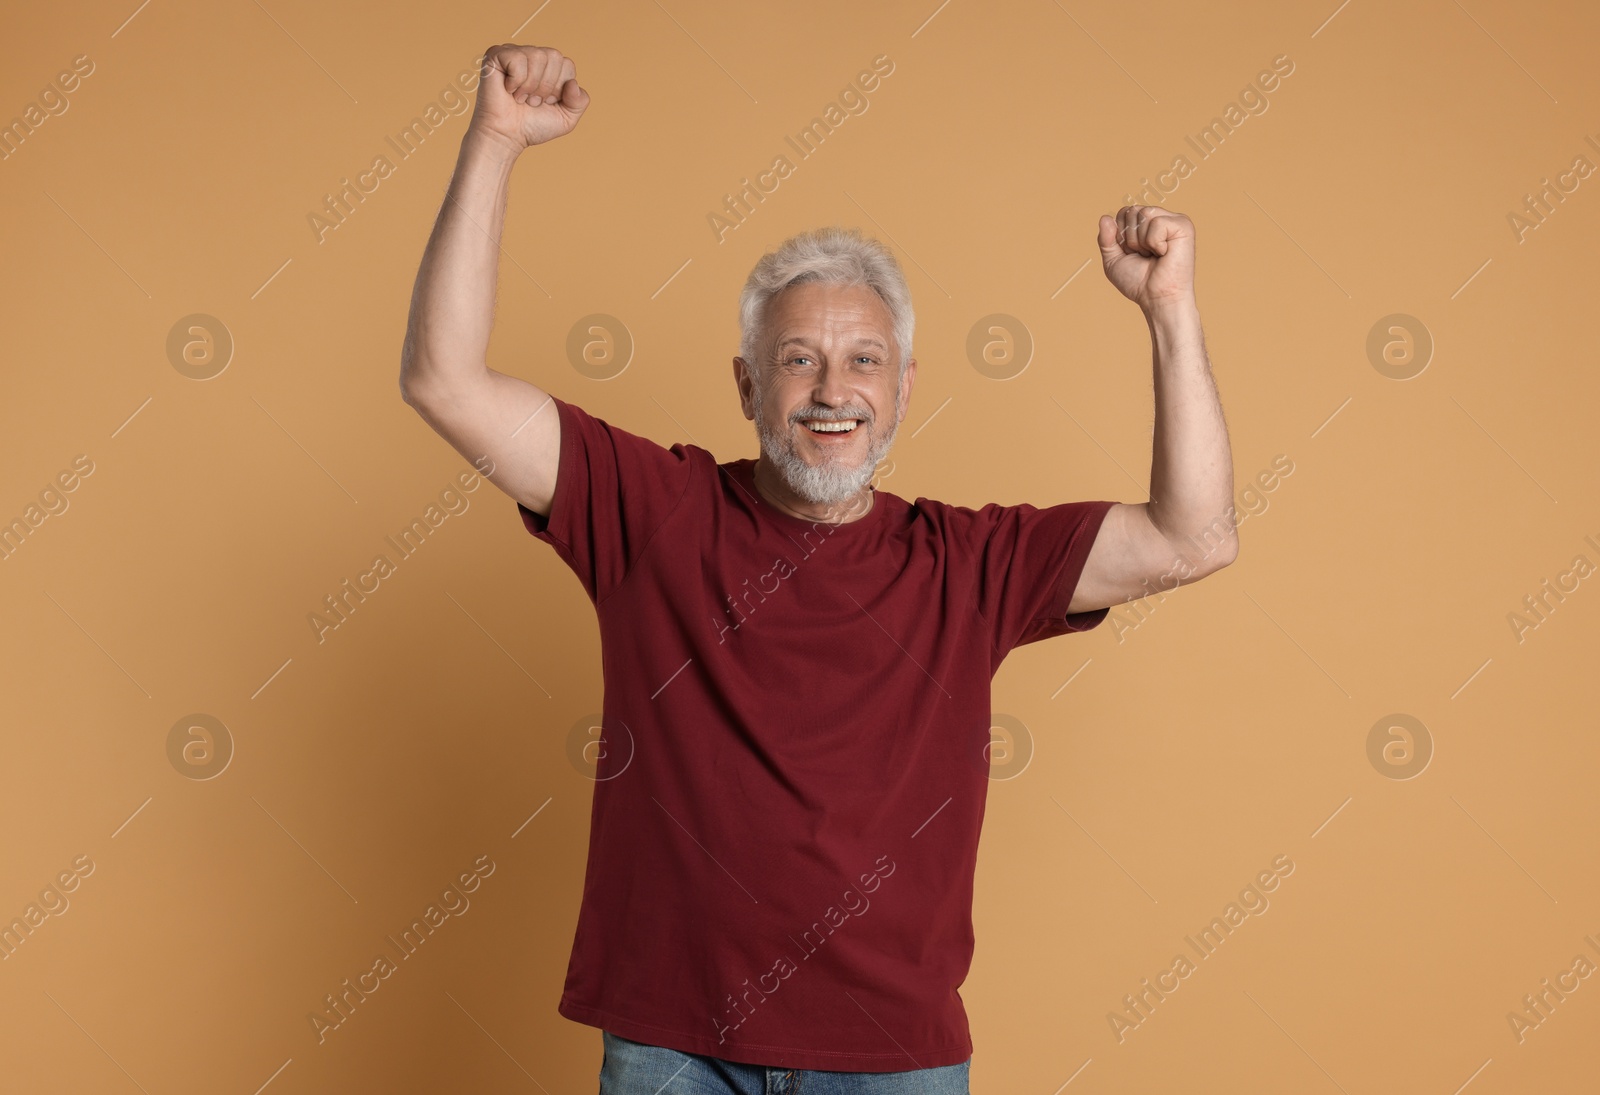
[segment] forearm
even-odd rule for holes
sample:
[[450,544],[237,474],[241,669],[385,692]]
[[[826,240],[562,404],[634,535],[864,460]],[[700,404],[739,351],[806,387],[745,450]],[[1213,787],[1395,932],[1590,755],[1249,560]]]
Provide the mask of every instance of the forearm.
[[448,385],[452,378],[473,375],[487,367],[487,349],[492,326],[501,240],[511,173],[517,157],[504,145],[469,132],[462,143],[456,166],[422,259],[414,287],[401,361],[400,388],[407,398],[433,385]]
[[1152,339],[1155,409],[1149,512],[1152,521],[1186,563],[1201,572],[1232,562],[1237,552],[1237,536],[1230,508],[1233,494],[1232,459],[1222,408],[1205,350],[1203,332],[1197,305],[1191,295],[1178,302],[1158,306],[1145,313]]

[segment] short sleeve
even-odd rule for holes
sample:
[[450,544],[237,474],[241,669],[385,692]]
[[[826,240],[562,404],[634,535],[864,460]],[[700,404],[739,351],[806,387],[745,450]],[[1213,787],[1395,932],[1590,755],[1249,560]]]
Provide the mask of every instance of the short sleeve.
[[1101,524],[1115,502],[1101,500],[1065,503],[1042,508],[1027,504],[1008,506],[990,504],[977,511],[982,542],[977,582],[979,609],[989,625],[996,663],[1015,647],[1062,634],[1091,630],[1107,617],[1109,606],[1071,614],[1066,612]]
[[669,448],[610,424],[573,404],[551,396],[562,427],[557,474],[550,514],[544,517],[516,503],[526,531],[551,545],[581,581],[592,602],[598,605],[620,586],[647,551],[653,539],[678,506],[688,488],[692,464],[690,448],[680,443]]

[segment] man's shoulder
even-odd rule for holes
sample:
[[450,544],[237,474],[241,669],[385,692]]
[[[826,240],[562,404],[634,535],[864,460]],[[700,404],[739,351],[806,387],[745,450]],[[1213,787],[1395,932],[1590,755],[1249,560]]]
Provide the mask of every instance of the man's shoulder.
[[917,512],[926,520],[951,528],[969,528],[990,522],[1003,507],[999,503],[989,502],[970,505],[919,495],[912,501],[903,503]]
[[608,434],[615,440],[625,440],[632,445],[657,448],[683,459],[692,459],[698,463],[709,465],[713,468],[719,463],[713,453],[692,442],[684,441],[659,440],[644,432],[642,426],[636,429],[622,423],[628,419],[625,413],[613,410],[602,413],[569,399],[564,399],[551,393],[551,398],[564,421],[570,420],[581,429]]

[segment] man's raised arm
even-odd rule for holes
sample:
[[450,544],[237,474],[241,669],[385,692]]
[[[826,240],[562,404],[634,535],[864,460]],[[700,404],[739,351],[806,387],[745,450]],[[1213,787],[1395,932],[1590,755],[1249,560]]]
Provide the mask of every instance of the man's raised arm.
[[549,514],[558,466],[560,428],[556,409],[543,388],[489,368],[486,359],[495,301],[500,245],[512,168],[523,149],[570,133],[589,104],[589,95],[578,85],[574,63],[553,48],[503,44],[485,51],[476,107],[461,147],[457,164],[418,270],[401,358],[399,382],[403,401],[502,490],[537,514]]
[[1207,357],[1194,290],[1195,231],[1189,217],[1157,207],[1135,205],[1099,219],[1098,241],[1107,278],[1143,311],[1151,333],[1155,402],[1150,502],[1115,505],[1108,510],[1072,595],[1069,613],[1107,607],[1196,581],[1234,562],[1239,549],[1232,495],[1232,460],[1224,416]]

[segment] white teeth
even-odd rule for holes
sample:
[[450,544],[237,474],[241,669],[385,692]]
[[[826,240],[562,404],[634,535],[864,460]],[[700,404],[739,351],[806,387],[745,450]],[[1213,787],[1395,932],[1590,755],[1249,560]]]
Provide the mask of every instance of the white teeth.
[[854,429],[857,424],[855,420],[838,421],[834,420],[807,420],[806,425],[815,432],[848,432]]

